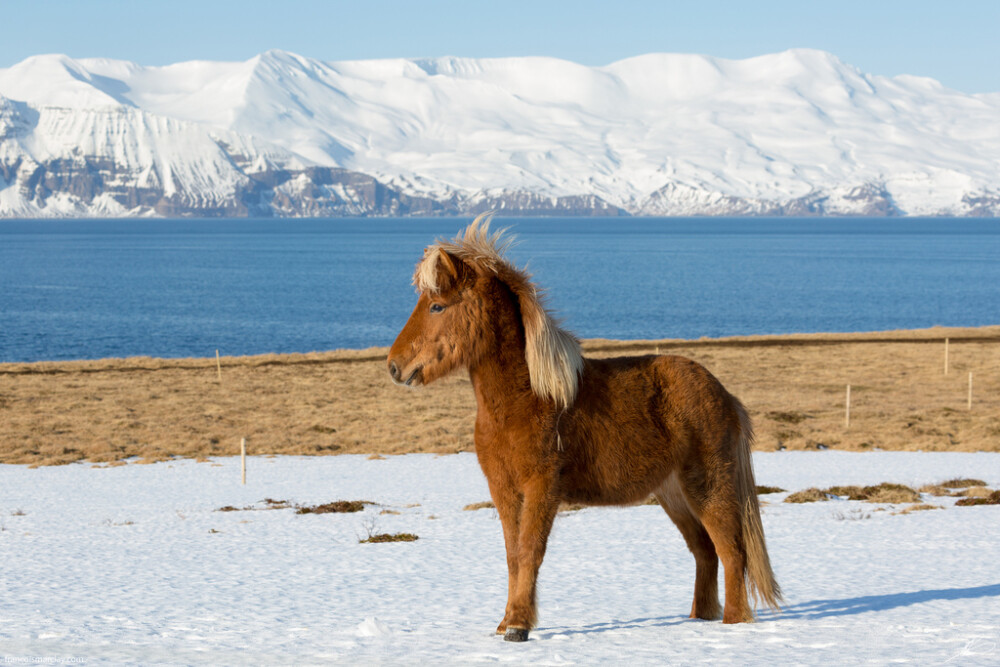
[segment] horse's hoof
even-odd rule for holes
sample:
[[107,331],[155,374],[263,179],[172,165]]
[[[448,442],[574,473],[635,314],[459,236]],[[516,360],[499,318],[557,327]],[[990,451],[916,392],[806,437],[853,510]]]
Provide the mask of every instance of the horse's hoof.
[[509,626],[504,634],[504,640],[511,642],[524,642],[528,640],[529,631],[525,629],[510,627]]

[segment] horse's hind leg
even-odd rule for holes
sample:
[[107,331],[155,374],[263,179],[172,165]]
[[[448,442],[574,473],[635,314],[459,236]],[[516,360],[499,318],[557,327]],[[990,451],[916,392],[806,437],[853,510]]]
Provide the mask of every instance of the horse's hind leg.
[[711,538],[724,567],[725,599],[723,614],[723,623],[751,622],[755,617],[748,603],[746,585],[746,572],[747,558],[745,546],[742,539],[741,516],[738,505],[733,499],[716,496],[710,499],[700,513],[701,520]]
[[717,619],[721,614],[717,588],[718,559],[715,547],[709,534],[691,508],[675,475],[673,473],[654,493],[655,497],[681,533],[696,562],[696,576],[693,600],[690,617],[711,620]]

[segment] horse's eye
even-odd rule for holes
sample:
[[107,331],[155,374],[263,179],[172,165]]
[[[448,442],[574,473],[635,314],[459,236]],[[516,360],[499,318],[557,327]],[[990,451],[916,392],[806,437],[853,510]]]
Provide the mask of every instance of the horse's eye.
[[445,306],[441,304],[437,303],[432,303],[429,309],[431,313],[438,313],[442,312],[445,308]]

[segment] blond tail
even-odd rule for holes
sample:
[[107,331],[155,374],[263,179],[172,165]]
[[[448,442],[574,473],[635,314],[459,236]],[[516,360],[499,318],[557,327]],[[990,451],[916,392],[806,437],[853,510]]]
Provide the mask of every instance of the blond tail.
[[751,456],[754,437],[752,424],[746,409],[734,398],[739,416],[740,438],[737,449],[736,487],[742,509],[742,535],[746,553],[746,581],[750,597],[755,607],[762,602],[772,609],[780,610],[780,604],[783,600],[782,592],[776,580],[771,566],[762,525]]

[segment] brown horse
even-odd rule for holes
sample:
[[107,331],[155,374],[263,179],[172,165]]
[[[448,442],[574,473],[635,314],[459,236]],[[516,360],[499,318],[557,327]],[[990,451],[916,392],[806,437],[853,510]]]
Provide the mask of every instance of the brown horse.
[[752,427],[744,407],[700,364],[678,356],[650,356],[603,359],[583,358],[578,340],[553,321],[529,275],[504,259],[509,240],[489,231],[489,216],[480,216],[457,238],[428,246],[413,276],[419,295],[415,309],[390,350],[386,365],[395,383],[411,386],[425,385],[459,368],[467,368],[477,399],[475,450],[503,527],[509,576],[508,603],[497,633],[512,641],[525,641],[536,620],[536,579],[560,502],[606,505],[635,504],[653,495],[680,530],[697,563],[691,618],[717,619],[720,611],[717,588],[718,559],[724,564],[725,597],[724,624],[754,620],[747,593],[776,610],[782,597],[767,555],[751,463]]

